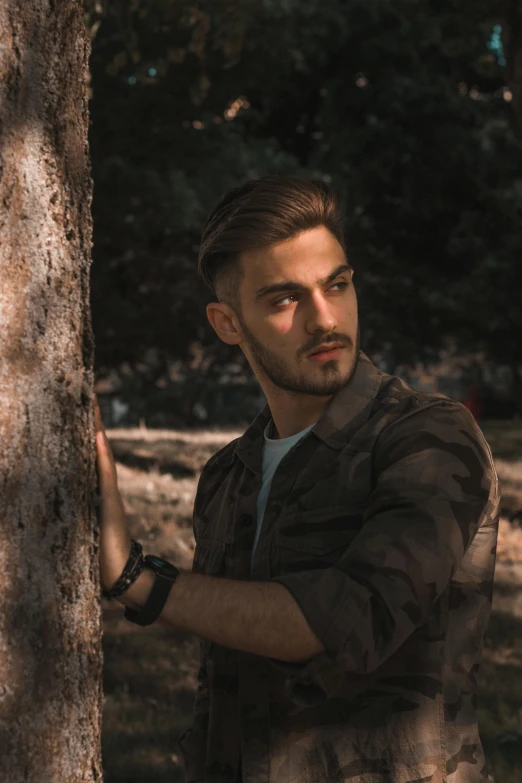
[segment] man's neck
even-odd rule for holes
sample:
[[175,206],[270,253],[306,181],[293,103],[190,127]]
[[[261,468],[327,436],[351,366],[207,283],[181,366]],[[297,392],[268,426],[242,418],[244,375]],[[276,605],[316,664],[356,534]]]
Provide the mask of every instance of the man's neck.
[[272,415],[272,421],[270,435],[270,439],[281,439],[290,437],[304,430],[308,427],[314,424],[323,416],[326,409],[331,398],[327,398],[325,402],[320,406],[315,406],[308,409],[297,406],[285,408],[286,409],[276,408],[275,410],[269,405]]

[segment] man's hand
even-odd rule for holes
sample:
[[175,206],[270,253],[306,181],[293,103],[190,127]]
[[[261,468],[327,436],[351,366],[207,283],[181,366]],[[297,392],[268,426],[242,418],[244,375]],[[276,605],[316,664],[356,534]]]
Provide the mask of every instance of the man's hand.
[[114,459],[103,425],[97,400],[95,396],[94,408],[95,412],[97,465],[101,498],[100,521],[100,572],[102,587],[109,590],[120,576],[126,564],[131,548],[131,537],[127,526],[123,504],[118,488],[116,469]]

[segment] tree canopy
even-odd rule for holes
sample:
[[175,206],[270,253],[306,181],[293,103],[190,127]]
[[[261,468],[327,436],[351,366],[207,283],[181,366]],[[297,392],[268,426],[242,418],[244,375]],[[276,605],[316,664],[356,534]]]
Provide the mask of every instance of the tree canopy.
[[517,264],[522,255],[522,145],[513,110],[499,29],[503,22],[498,4],[484,0],[399,0],[393,4],[379,0],[270,0],[197,2],[193,0],[106,0],[88,5],[88,23],[93,34],[91,151],[95,186],[94,217],[93,314],[99,364],[108,367],[123,361],[138,361],[151,346],[164,358],[185,358],[194,340],[216,356],[230,356],[229,347],[217,344],[203,309],[211,294],[197,281],[196,262],[199,237],[206,216],[224,190],[267,172],[298,173],[331,181],[341,196],[360,307],[362,347],[369,352],[387,346],[397,363],[427,357],[451,334],[463,348],[481,348],[499,362],[520,363],[522,348],[522,323]]

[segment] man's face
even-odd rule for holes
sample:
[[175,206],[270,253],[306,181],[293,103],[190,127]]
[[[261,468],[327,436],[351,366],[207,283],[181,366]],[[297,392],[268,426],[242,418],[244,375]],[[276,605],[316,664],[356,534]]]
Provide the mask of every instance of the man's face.
[[[244,339],[239,343],[262,386],[266,378],[277,388],[304,395],[329,396],[336,394],[352,377],[359,348],[357,298],[352,282],[353,271],[348,264],[342,247],[326,227],[322,226],[304,232],[291,240],[267,248],[245,252],[240,259],[244,272],[241,287],[242,318],[238,316]],[[343,347],[328,354],[310,356],[322,343],[338,342]]]

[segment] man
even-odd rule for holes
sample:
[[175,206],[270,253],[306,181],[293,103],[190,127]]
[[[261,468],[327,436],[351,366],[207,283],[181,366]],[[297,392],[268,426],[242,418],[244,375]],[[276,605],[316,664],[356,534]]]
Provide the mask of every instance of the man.
[[196,547],[192,572],[153,572],[153,561],[136,575],[113,462],[98,412],[98,459],[102,497],[101,572],[103,587],[109,592],[128,563],[120,599],[130,620],[147,624],[155,619],[198,635],[202,641],[193,723],[178,739],[188,783],[243,780],[247,783],[421,783],[478,783],[487,777],[476,717],[477,668],[491,604],[499,505],[498,482],[489,448],[471,414],[463,405],[437,394],[415,391],[399,378],[380,371],[359,348],[357,300],[335,195],[322,183],[290,177],[264,177],[226,194],[209,218],[201,243],[200,274],[216,294],[206,313],[219,338],[242,349],[265,394],[268,403],[244,434],[213,456],[203,469],[196,494],[193,522]]

